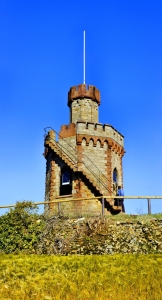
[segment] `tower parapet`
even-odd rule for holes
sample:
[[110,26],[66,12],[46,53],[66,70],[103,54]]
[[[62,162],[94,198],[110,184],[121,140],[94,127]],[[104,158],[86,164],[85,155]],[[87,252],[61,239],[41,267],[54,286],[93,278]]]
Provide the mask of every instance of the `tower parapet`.
[[91,99],[96,102],[97,102],[98,105],[100,105],[100,92],[96,87],[92,85],[81,84],[76,86],[71,87],[68,93],[68,106],[70,106],[71,102],[72,102],[77,99],[85,99],[83,98]]

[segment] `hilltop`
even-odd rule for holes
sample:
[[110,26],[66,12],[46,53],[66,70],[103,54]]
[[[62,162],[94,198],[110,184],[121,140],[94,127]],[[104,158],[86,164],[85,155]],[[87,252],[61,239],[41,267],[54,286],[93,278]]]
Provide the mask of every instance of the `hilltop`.
[[30,202],[25,201],[16,203],[16,207],[0,217],[0,252],[8,254],[11,253],[29,253],[54,255],[63,255],[80,254],[78,255],[93,254],[136,253],[162,253],[162,242],[161,238],[162,234],[162,214],[152,215],[128,215],[124,214],[113,216],[100,216],[96,217],[82,216],[74,218],[61,215],[40,215],[36,213],[36,207]]

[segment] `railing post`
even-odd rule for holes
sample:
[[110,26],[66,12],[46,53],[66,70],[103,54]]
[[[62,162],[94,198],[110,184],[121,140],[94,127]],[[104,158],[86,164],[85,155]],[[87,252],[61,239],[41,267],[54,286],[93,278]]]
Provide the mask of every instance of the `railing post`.
[[100,187],[100,169],[99,171],[99,189]]
[[58,212],[60,215],[61,209],[61,203],[59,201],[58,206]]
[[151,214],[151,200],[149,199],[147,199],[148,203],[148,214]]
[[102,215],[106,214],[105,213],[105,200],[106,199],[102,198]]

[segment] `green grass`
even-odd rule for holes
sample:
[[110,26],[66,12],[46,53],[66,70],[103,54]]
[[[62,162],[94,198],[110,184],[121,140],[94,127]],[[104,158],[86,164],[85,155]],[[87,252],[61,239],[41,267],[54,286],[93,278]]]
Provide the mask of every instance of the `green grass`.
[[148,221],[155,218],[156,219],[162,219],[162,213],[158,213],[160,214],[149,214],[151,215],[145,214],[138,215],[134,214],[135,215],[127,214],[121,214],[115,215],[105,216],[108,218],[119,221],[130,220]]
[[36,300],[40,299],[73,300],[97,300],[110,300],[162,300],[162,255],[137,255],[87,256],[69,256],[65,257],[59,256],[15,255],[2,255],[0,258],[0,299],[11,300]]

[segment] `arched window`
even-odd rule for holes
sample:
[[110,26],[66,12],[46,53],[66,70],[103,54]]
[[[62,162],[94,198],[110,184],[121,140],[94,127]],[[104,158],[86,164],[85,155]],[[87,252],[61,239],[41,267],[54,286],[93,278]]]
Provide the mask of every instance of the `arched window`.
[[114,168],[113,173],[113,182],[116,183],[117,183],[117,170],[118,169]]
[[114,168],[113,173],[113,191],[116,195],[117,194],[118,182],[118,175],[117,170],[118,169]]

